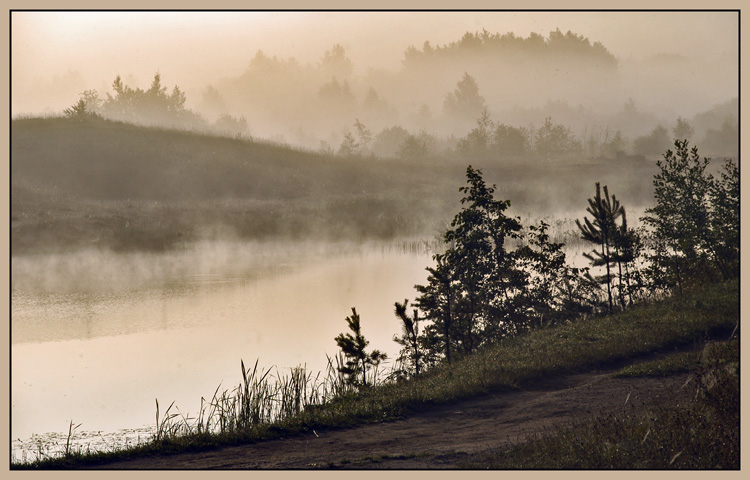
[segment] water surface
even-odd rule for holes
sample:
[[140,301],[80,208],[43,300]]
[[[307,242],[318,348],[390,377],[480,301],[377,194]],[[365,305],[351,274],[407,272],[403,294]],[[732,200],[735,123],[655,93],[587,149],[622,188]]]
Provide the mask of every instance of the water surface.
[[201,397],[210,398],[220,384],[228,390],[241,381],[240,361],[282,371],[302,364],[314,372],[325,369],[327,356],[337,352],[334,336],[347,330],[345,319],[356,306],[369,347],[384,350],[394,359],[399,347],[391,338],[401,330],[393,311],[394,302],[414,298],[414,284],[425,283],[431,255],[423,248],[406,249],[401,245],[280,245],[213,242],[163,254],[136,255],[95,252],[12,258],[12,415],[12,439],[26,440],[33,434],[57,433],[57,442],[67,434],[70,420],[79,425],[80,438],[106,438],[114,432],[128,430],[131,440],[146,435],[155,422],[155,398],[164,410],[173,400],[183,414],[197,414]]

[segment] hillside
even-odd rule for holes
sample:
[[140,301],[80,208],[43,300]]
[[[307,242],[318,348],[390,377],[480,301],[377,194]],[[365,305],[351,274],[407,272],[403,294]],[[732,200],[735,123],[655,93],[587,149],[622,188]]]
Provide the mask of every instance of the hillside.
[[[160,250],[209,236],[234,235],[243,238],[393,239],[397,237],[432,236],[443,227],[458,199],[465,164],[461,160],[408,162],[394,159],[332,156],[292,149],[281,145],[174,130],[150,128],[99,119],[30,118],[11,122],[11,171],[12,253],[95,247],[99,248]],[[556,163],[500,158],[474,159],[490,180],[498,184],[500,195],[512,200],[518,214],[546,215],[569,211],[583,211],[587,197],[596,181],[608,183],[629,206],[645,205],[650,199],[653,163],[629,159],[602,163]]]

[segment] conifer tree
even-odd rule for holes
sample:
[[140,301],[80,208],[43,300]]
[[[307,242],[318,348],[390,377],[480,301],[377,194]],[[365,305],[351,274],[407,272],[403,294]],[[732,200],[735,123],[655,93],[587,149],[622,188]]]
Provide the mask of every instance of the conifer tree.
[[365,349],[369,343],[361,333],[360,316],[352,306],[352,315],[345,318],[348,326],[352,333],[342,333],[335,337],[335,341],[345,356],[346,360],[345,365],[339,367],[339,371],[347,376],[348,381],[353,385],[362,386],[368,386],[367,375],[369,367],[377,367],[381,361],[387,358],[386,354],[377,350],[368,353]]
[[416,285],[415,288],[420,295],[417,300],[417,306],[426,314],[426,318],[432,321],[432,325],[428,326],[424,331],[425,342],[430,348],[430,359],[437,362],[437,351],[441,352],[449,364],[452,360],[452,350],[454,323],[453,325],[454,306],[456,302],[457,290],[453,283],[453,272],[445,254],[436,254],[432,256],[436,263],[435,267],[427,267],[428,272],[427,285]]
[[395,302],[395,314],[402,322],[402,336],[394,336],[394,341],[403,346],[400,356],[400,360],[409,360],[411,364],[409,369],[417,376],[420,374],[423,361],[423,356],[419,344],[419,310],[415,308],[411,317],[408,316],[406,312],[408,305],[408,301],[406,298],[403,303]]
[[434,324],[425,329],[430,345],[440,345],[447,361],[456,353],[470,353],[483,343],[520,332],[528,317],[520,301],[528,278],[520,266],[517,253],[506,248],[506,238],[517,236],[522,227],[518,219],[505,216],[505,211],[510,205],[510,201],[497,201],[493,197],[495,187],[486,186],[480,171],[468,166],[467,171],[467,185],[460,189],[465,195],[461,202],[465,206],[454,218],[444,237],[446,252],[432,256],[437,265],[429,269],[428,285],[415,287],[420,294],[416,304]]
[[624,209],[614,195],[610,198],[607,187],[603,186],[604,194],[602,198],[600,183],[596,182],[596,197],[588,199],[589,207],[585,210],[594,217],[591,221],[585,216],[583,223],[576,219],[576,223],[581,232],[582,239],[586,241],[597,245],[599,250],[594,250],[588,253],[584,253],[584,257],[590,260],[591,264],[596,267],[605,266],[606,274],[600,278],[601,283],[606,284],[607,289],[608,303],[610,314],[613,310],[612,277],[611,269],[616,257],[613,250],[616,233],[616,220],[624,214]]

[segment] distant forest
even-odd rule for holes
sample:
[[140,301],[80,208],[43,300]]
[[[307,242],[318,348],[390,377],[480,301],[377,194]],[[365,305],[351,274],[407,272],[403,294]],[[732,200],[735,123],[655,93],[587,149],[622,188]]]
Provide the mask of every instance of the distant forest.
[[[557,30],[545,37],[534,33],[525,38],[510,33],[468,32],[458,41],[434,46],[427,40],[421,48],[407,47],[400,71],[390,72],[371,69],[363,76],[354,76],[354,66],[343,46],[336,44],[314,64],[303,64],[293,58],[283,59],[257,51],[244,72],[237,77],[220,79],[204,88],[196,98],[189,98],[181,86],[166,87],[158,71],[147,89],[137,88],[118,75],[113,79],[111,91],[84,90],[78,102],[65,111],[67,116],[95,115],[126,122],[211,132],[240,138],[269,140],[321,153],[351,157],[378,157],[422,159],[535,158],[617,159],[629,156],[657,156],[679,139],[701,144],[702,151],[712,156],[736,156],[738,152],[738,97],[729,98],[689,117],[651,112],[628,96],[617,96],[635,88],[620,70],[620,62],[603,45],[571,32]],[[687,70],[687,59],[671,56],[645,75],[655,82],[652,90],[665,97],[659,78],[672,78]],[[691,74],[669,89],[676,95],[703,79]],[[679,102],[685,104],[692,100],[692,95]]]

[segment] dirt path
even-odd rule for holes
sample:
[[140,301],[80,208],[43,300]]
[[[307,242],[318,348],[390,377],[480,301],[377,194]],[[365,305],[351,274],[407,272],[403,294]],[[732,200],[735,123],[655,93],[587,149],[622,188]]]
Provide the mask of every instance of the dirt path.
[[94,468],[117,469],[306,469],[329,468],[386,469],[440,469],[451,468],[471,454],[502,446],[544,432],[553,427],[611,412],[636,408],[664,400],[672,402],[677,398],[687,398],[694,390],[685,384],[690,378],[687,374],[660,378],[640,378],[632,379],[612,378],[608,370],[554,379],[536,387],[513,392],[493,394],[431,409],[401,420],[347,429],[322,430],[281,439],[202,452],[149,457],[101,465]]

